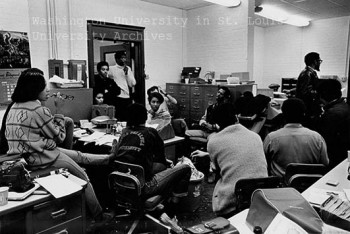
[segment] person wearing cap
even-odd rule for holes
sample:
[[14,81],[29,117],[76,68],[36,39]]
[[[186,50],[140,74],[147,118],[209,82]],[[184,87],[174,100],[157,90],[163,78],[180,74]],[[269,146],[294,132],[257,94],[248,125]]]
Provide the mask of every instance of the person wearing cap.
[[115,105],[116,109],[115,116],[119,121],[126,121],[126,112],[125,114],[126,109],[132,102],[130,93],[130,89],[136,85],[136,81],[133,73],[130,67],[126,63],[127,58],[126,51],[117,51],[115,54],[116,65],[110,66],[109,75],[121,89],[120,93],[115,100]]
[[316,90],[318,83],[319,79],[316,71],[320,71],[320,66],[323,60],[320,59],[320,55],[315,52],[311,52],[306,54],[304,58],[304,63],[305,61],[306,66],[299,75],[297,80],[296,93],[296,97],[302,99],[306,106],[306,123],[307,127],[314,128],[312,123],[314,118],[321,113],[320,102]]

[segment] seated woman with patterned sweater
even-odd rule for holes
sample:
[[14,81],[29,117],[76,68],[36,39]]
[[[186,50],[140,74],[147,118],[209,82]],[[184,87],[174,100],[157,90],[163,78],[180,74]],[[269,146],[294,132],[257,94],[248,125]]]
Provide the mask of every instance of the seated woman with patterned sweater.
[[23,157],[31,170],[44,168],[52,166],[59,168],[67,168],[69,172],[87,182],[87,187],[85,190],[85,194],[87,205],[92,215],[96,220],[100,220],[103,216],[102,209],[96,197],[92,186],[86,173],[78,164],[107,165],[110,161],[114,160],[115,152],[107,155],[88,154],[73,150],[58,147],[59,143],[63,142],[66,137],[65,119],[61,112],[65,100],[58,93],[55,98],[56,112],[58,113],[53,116],[48,108],[41,105],[41,101],[46,101],[49,97],[49,91],[47,88],[45,79],[42,71],[36,68],[31,68],[22,72],[12,95],[13,104],[8,113],[6,120],[6,127],[5,136],[8,142],[8,147],[7,156],[14,156]]

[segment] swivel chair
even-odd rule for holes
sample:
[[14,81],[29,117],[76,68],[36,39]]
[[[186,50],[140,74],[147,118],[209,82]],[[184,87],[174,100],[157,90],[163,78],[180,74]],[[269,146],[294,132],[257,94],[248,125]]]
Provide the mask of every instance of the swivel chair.
[[[159,204],[163,201],[163,197],[161,195],[157,195],[149,198],[143,198],[142,192],[145,182],[144,170],[141,166],[133,164],[116,161],[114,163],[115,171],[110,174],[108,178],[108,182],[110,190],[114,193],[115,199],[117,206],[121,207],[130,212],[129,216],[135,218],[130,228],[127,233],[133,233],[142,218],[146,217],[152,220],[157,220],[153,217],[147,212],[154,211]],[[170,228],[166,226],[162,227],[170,230]]]

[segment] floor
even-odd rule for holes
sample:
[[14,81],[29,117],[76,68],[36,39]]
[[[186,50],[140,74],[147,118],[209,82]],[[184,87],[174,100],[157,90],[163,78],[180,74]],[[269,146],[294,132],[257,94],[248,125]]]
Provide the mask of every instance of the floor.
[[[197,224],[201,223],[204,221],[209,220],[216,217],[212,210],[211,201],[214,188],[215,184],[211,184],[207,183],[206,178],[200,184],[200,196],[196,197],[197,198],[192,197],[186,200],[180,201],[180,205],[176,217],[178,221],[179,226],[183,228],[190,227]],[[124,233],[130,228],[132,223],[132,219],[123,217],[125,218],[115,218],[111,221],[106,224],[101,228],[97,231],[90,230],[87,234],[97,233],[101,234]],[[138,225],[138,227],[134,233],[141,233],[145,234],[156,233],[167,233],[167,230],[160,225],[154,222],[147,218],[144,218]],[[151,215],[154,217],[159,217],[161,213],[166,212],[167,214],[166,207],[163,211],[155,212]]]

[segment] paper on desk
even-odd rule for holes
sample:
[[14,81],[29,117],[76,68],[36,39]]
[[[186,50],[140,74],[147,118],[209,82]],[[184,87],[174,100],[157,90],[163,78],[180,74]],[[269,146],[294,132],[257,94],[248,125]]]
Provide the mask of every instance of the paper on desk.
[[91,134],[92,135],[83,136],[79,139],[80,141],[89,142],[93,142],[105,135],[107,133],[99,132],[96,131]]
[[278,213],[272,221],[264,233],[267,234],[277,234],[275,233],[282,234],[291,234],[289,233],[298,234],[307,234],[307,232],[297,224],[291,220],[287,218],[279,213]]
[[146,127],[150,127],[156,129],[157,129],[157,128],[159,124],[152,124],[146,123]]
[[49,192],[56,198],[60,198],[74,193],[81,190],[83,188],[82,187],[71,180],[67,178],[61,174],[53,174],[55,175],[45,176],[47,177],[36,178],[35,181],[43,187]]
[[8,200],[13,200],[17,201],[19,200],[23,200],[33,193],[34,191],[40,187],[40,185],[36,183],[34,183],[34,187],[30,189],[27,191],[21,193],[17,192],[9,191],[8,194]]
[[350,201],[350,189],[343,189],[344,192],[348,201]]
[[344,192],[338,191],[329,190],[323,189],[314,188],[310,188],[309,197],[306,199],[311,203],[317,205],[321,205],[326,199],[330,197],[330,195],[334,195],[337,196],[344,201],[345,200],[347,200]]
[[119,136],[117,136],[109,134],[106,134],[101,137],[95,140],[95,144],[98,145],[108,145],[112,146],[112,143],[114,139],[119,140]]

